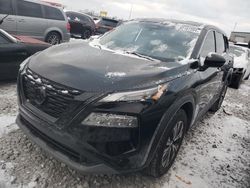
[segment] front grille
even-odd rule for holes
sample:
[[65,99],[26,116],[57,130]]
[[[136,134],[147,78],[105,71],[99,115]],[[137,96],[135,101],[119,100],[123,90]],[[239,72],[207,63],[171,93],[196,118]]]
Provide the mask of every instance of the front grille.
[[39,76],[30,70],[27,70],[25,75],[23,77],[23,89],[26,100],[34,106],[40,110],[51,116],[55,118],[58,118],[65,112],[70,108],[72,108],[71,104],[76,96],[81,94],[81,92],[76,90],[71,89],[54,83],[46,79]]

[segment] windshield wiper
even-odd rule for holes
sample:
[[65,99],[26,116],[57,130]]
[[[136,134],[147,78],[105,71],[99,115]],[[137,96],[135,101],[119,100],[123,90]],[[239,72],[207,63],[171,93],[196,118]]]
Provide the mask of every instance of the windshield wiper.
[[144,55],[134,51],[125,51],[126,54],[130,54],[146,59],[152,61],[160,61],[160,60],[153,58],[149,56]]

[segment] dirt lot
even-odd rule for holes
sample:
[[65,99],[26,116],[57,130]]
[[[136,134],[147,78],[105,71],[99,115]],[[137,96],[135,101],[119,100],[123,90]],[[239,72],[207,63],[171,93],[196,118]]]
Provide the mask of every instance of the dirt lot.
[[91,187],[124,188],[143,187],[158,188],[208,188],[213,187],[228,188],[232,187],[243,188],[250,188],[250,84],[250,80],[243,84],[239,90],[229,89],[226,99],[221,110],[215,114],[208,113],[187,135],[178,157],[174,165],[169,172],[163,177],[159,179],[150,178],[138,173],[126,175],[91,175],[83,176],[59,162],[48,156],[36,146],[32,144],[22,132],[17,127],[14,122],[17,113],[16,92],[16,88],[15,83],[0,83],[0,188],[16,187],[20,187],[28,188],[37,187],[41,188],[52,187],[86,188]]

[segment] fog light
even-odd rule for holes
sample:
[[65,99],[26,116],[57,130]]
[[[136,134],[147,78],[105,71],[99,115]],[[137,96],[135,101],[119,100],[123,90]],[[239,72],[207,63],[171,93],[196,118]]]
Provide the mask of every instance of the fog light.
[[104,113],[92,113],[81,123],[84,125],[100,127],[115,128],[137,128],[138,126],[138,120],[137,118],[133,116],[121,115],[112,114]]

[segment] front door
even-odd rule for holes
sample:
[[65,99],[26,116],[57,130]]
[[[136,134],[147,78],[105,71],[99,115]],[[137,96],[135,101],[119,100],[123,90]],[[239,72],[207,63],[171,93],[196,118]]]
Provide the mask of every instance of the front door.
[[[208,107],[217,99],[220,89],[222,85],[223,73],[220,69],[221,68],[216,68],[208,67],[210,68],[201,69],[199,70],[200,82],[201,83],[198,89],[198,95],[199,102],[198,100],[199,115],[202,115],[205,111],[209,110],[206,108]],[[214,31],[209,31],[204,41],[200,54],[200,64],[203,65],[206,57],[211,53],[215,53],[216,52],[215,33]]]

